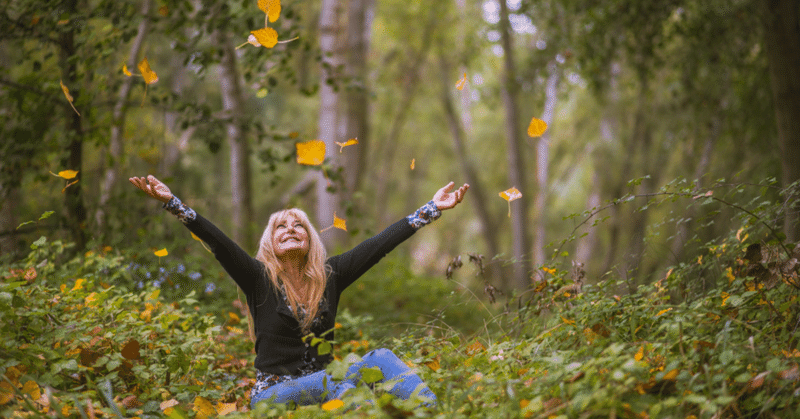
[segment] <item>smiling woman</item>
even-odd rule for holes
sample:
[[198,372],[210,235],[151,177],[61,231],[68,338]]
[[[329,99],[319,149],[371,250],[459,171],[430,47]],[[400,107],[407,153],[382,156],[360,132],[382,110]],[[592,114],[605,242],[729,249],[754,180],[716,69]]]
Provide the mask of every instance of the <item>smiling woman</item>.
[[251,406],[261,401],[306,405],[338,399],[361,382],[361,368],[378,368],[395,396],[405,399],[417,397],[423,405],[434,406],[437,398],[422,380],[389,349],[377,349],[365,355],[363,360],[350,366],[344,380],[335,380],[324,370],[333,357],[327,351],[319,351],[319,345],[311,345],[309,336],[333,340],[336,314],[341,293],[395,247],[410,237],[419,229],[440,217],[441,211],[452,208],[461,202],[470,185],[465,184],[451,193],[453,182],[440,189],[431,200],[413,213],[389,226],[382,232],[342,254],[328,258],[320,238],[304,211],[295,208],[280,211],[271,215],[260,241],[257,255],[253,258],[211,223],[172,195],[168,187],[153,176],[145,178],[131,177],[129,181],[152,197],[164,203],[164,207],[179,218],[190,230],[210,247],[216,258],[246,295],[256,351],[255,367],[257,380],[251,392]]

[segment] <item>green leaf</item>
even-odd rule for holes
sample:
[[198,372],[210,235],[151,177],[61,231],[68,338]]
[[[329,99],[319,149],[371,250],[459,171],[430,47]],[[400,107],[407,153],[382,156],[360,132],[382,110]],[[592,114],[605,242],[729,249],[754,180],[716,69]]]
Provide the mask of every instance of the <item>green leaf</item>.
[[362,380],[367,384],[371,384],[383,380],[384,376],[381,370],[377,367],[371,367],[367,368],[362,368],[360,371]]
[[37,248],[42,246],[46,244],[46,240],[47,241],[45,236],[41,236],[40,238],[31,244],[31,249],[36,250]]

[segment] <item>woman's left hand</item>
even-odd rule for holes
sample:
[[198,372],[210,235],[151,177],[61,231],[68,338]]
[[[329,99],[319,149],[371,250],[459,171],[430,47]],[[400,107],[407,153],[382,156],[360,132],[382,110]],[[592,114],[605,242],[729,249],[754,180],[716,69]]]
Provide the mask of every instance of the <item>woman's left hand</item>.
[[432,200],[439,210],[444,210],[453,208],[462,201],[465,194],[469,187],[466,183],[455,191],[454,192],[450,192],[454,185],[454,182],[451,182],[436,192]]

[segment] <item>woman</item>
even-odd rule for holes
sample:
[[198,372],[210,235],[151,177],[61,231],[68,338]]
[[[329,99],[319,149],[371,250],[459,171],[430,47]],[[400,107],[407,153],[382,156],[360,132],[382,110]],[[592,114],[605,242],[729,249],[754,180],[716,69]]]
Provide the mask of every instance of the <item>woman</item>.
[[350,367],[344,380],[335,381],[324,370],[332,358],[330,353],[318,354],[318,346],[310,345],[309,335],[334,340],[334,326],[341,292],[389,252],[423,226],[438,218],[443,210],[452,208],[461,202],[468,188],[467,183],[452,193],[453,182],[440,189],[426,205],[346,253],[326,259],[326,253],[318,234],[305,213],[298,209],[287,209],[272,214],[261,238],[257,255],[253,258],[212,224],[174,196],[166,185],[150,175],[146,178],[131,177],[129,181],[152,197],[164,203],[164,207],[179,218],[193,233],[209,245],[217,259],[246,295],[250,318],[255,334],[257,380],[251,392],[251,406],[262,400],[303,405],[341,398],[344,393],[358,384],[360,368],[379,367],[385,380],[395,384],[389,392],[404,399],[414,396],[424,399],[430,405],[435,404],[436,397],[420,378],[388,349],[373,350]]

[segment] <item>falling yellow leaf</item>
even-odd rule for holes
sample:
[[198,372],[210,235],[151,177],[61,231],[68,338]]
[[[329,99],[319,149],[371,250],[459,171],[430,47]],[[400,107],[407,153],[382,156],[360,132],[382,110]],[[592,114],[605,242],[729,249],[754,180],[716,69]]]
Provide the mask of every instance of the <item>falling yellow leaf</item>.
[[337,228],[342,230],[347,231],[346,224],[346,220],[340,218],[336,216],[336,214],[334,211],[334,220],[333,225],[327,227],[320,231],[323,232],[328,230],[331,228]]
[[145,80],[146,84],[152,84],[158,81],[158,77],[156,73],[151,69],[146,57],[145,57],[137,66]]
[[70,105],[76,113],[80,116],[80,114],[74,106],[73,101],[74,100],[69,91],[68,87],[63,84],[63,81],[60,80],[60,85],[62,90]]
[[279,18],[281,10],[281,4],[280,0],[258,0],[258,6],[267,16],[270,22],[275,22]]
[[548,125],[543,121],[533,116],[529,125],[527,133],[531,137],[538,137],[544,134],[547,129]]
[[522,197],[522,195],[520,191],[514,187],[513,187],[505,191],[499,192],[499,196],[508,201],[508,205],[509,209],[508,214],[509,219],[511,216],[511,209],[510,202],[514,200],[518,199]]
[[340,146],[340,153],[342,152],[343,148],[351,145],[355,145],[358,144],[358,140],[355,138],[353,138],[343,143],[339,142],[336,142],[334,143]]
[[413,157],[412,160],[410,164],[410,169],[413,170],[415,169],[415,160]]
[[167,16],[169,12],[169,8],[166,6],[161,6],[160,8],[159,6],[158,12],[161,16],[165,17]]
[[132,74],[128,69],[126,64],[123,64],[122,70],[125,75],[131,78]]
[[334,222],[333,226],[336,228],[346,231],[347,231],[346,224],[346,220],[340,218],[336,216],[336,214],[334,211]]
[[326,402],[321,406],[323,410],[329,411],[337,409],[343,406],[344,404],[342,400],[338,399],[334,399],[327,402]]
[[168,252],[166,248],[164,248],[155,252],[154,251],[154,255],[158,257],[163,257],[168,255]]
[[456,84],[456,88],[459,90],[463,90],[467,82],[467,75],[465,72],[463,76]]
[[65,170],[58,172],[58,174],[51,172],[50,173],[55,176],[61,177],[64,179],[68,180],[72,179],[77,176],[78,172],[79,171],[69,170]]
[[297,156],[297,163],[305,165],[321,165],[325,159],[326,146],[324,142],[319,140],[313,140],[296,144]]
[[499,195],[504,199],[510,202],[511,201],[518,199],[522,197],[522,195],[520,191],[514,187],[511,188],[505,191],[500,192]]
[[278,36],[277,31],[271,28],[264,28],[249,32],[251,34],[248,38],[248,42],[252,45],[257,46],[263,46],[267,48],[273,48],[278,42]]

